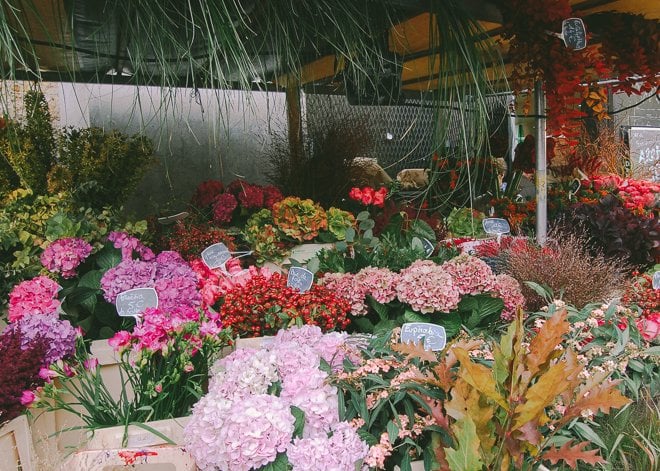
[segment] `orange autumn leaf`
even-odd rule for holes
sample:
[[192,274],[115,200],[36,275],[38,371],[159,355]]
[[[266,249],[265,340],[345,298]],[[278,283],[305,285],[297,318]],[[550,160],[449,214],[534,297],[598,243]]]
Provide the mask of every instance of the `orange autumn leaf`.
[[531,340],[529,350],[526,361],[527,368],[532,376],[536,375],[541,369],[543,365],[548,364],[550,360],[557,357],[561,352],[554,349],[561,343],[563,335],[567,333],[569,329],[569,325],[567,321],[567,312],[565,309],[556,313],[548,319],[535,337]]
[[630,403],[631,399],[624,397],[616,387],[621,382],[618,380],[604,382],[589,390],[572,405],[566,409],[565,414],[561,422],[564,423],[580,415],[583,410],[590,410],[594,412],[600,411],[606,414],[609,414],[611,408],[618,409]]
[[496,383],[491,369],[483,365],[479,365],[472,362],[467,351],[460,348],[454,348],[453,350],[456,357],[460,362],[461,365],[459,375],[465,381],[484,395],[497,403],[505,410],[509,411],[509,406],[505,399],[498,391],[496,387]]
[[414,358],[418,358],[424,361],[433,362],[437,362],[438,360],[434,352],[429,350],[425,350],[422,342],[416,343],[411,342],[407,343],[400,343],[392,345],[392,350],[406,355],[406,359],[410,360]]
[[564,461],[571,469],[576,469],[578,459],[588,464],[594,465],[606,462],[598,454],[598,450],[583,450],[590,443],[585,441],[572,446],[573,441],[568,441],[558,449],[554,446],[542,454],[541,459],[549,461],[552,465],[556,464],[560,461]]

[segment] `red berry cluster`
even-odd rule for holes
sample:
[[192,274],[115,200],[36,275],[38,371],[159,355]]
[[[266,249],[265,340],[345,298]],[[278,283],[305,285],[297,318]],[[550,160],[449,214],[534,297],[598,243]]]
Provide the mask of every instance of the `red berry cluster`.
[[626,305],[637,305],[642,311],[642,316],[647,317],[660,312],[660,290],[653,289],[651,276],[647,274],[641,274],[636,271],[632,273],[636,278],[626,290],[622,298],[622,303]]
[[323,332],[346,328],[350,322],[347,316],[350,309],[349,303],[321,285],[313,285],[309,291],[302,293],[286,286],[286,278],[280,274],[275,274],[268,278],[259,274],[249,279],[245,285],[237,287],[225,295],[220,311],[223,326],[231,327],[234,335],[245,337],[255,337],[276,334],[279,329],[302,323],[319,326]]
[[186,224],[180,221],[176,223],[173,231],[165,237],[162,245],[168,250],[178,251],[184,259],[188,261],[199,258],[202,251],[209,246],[220,242],[224,243],[232,252],[236,250],[234,238],[224,230],[213,228],[207,225]]

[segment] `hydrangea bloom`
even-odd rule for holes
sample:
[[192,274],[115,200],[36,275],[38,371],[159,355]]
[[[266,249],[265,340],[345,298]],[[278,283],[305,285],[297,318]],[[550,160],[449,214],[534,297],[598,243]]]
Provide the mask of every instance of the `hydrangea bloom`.
[[355,276],[354,281],[359,287],[360,292],[364,291],[373,297],[377,302],[385,304],[390,302],[396,298],[396,291],[395,286],[398,275],[386,268],[367,267],[359,271]]
[[[337,389],[327,382],[327,374],[319,369],[321,354],[333,358],[342,347],[340,341],[346,338],[345,334],[322,334],[318,327],[306,325],[279,332],[270,346],[262,350],[240,349],[220,360],[214,365],[207,395],[194,406],[191,420],[185,429],[186,447],[202,470],[230,469],[235,470],[256,469],[274,460],[278,453],[290,450],[299,466],[315,450],[336,455],[328,458],[317,456],[315,469],[354,470],[356,463],[367,455],[368,447],[349,424],[339,422]],[[306,412],[302,439],[293,440],[293,405]],[[270,388],[277,381],[282,388]]]
[[275,460],[278,453],[285,452],[293,434],[295,420],[290,410],[290,404],[278,397],[266,394],[251,395],[237,402],[222,398],[212,394],[207,394],[194,407],[191,419],[185,430],[186,448],[193,456],[201,470],[213,470],[220,469],[236,471],[247,471],[260,468]]
[[76,276],[76,268],[92,253],[92,246],[81,238],[63,238],[57,240],[52,243],[45,249],[40,258],[42,265],[51,272],[56,273],[61,273],[64,278],[72,278]]
[[445,262],[441,267],[452,276],[455,285],[461,295],[474,295],[479,294],[493,290],[495,283],[495,276],[489,266],[482,259],[468,255],[462,255]]
[[146,261],[153,260],[155,256],[152,250],[147,247],[138,239],[124,232],[113,231],[108,236],[108,240],[113,243],[114,248],[121,249],[122,255],[122,259],[125,260],[132,259],[135,252],[142,260]]
[[116,266],[108,270],[103,276],[101,280],[101,287],[104,293],[104,297],[109,303],[114,303],[118,294],[126,290],[143,287],[153,287],[156,272],[156,268],[155,264],[149,262],[129,259],[125,259]]
[[456,308],[460,300],[460,293],[455,285],[451,275],[440,266],[429,260],[418,260],[400,272],[399,280],[397,286],[397,296],[400,301],[409,304],[413,310],[423,313],[431,313],[435,311],[448,312]]
[[355,316],[365,316],[368,312],[368,307],[365,303],[365,298],[367,294],[366,286],[361,285],[354,283],[354,275],[350,273],[326,273],[322,279],[322,284],[330,290],[334,292],[339,296],[349,302],[351,306],[351,314]]
[[0,338],[0,342],[10,332],[15,332],[20,335],[21,349],[26,350],[30,348],[37,338],[43,338],[46,342],[46,350],[44,354],[44,364],[49,365],[75,353],[75,348],[77,332],[68,321],[58,319],[57,315],[39,315],[37,316],[25,316],[10,325]]
[[264,208],[271,209],[275,203],[280,201],[284,198],[279,188],[271,185],[263,187],[263,191],[264,199],[263,204]]
[[213,208],[213,219],[216,224],[228,224],[231,222],[233,213],[238,206],[238,202],[233,194],[229,193],[221,193],[216,199]]
[[312,438],[297,438],[286,452],[290,463],[293,467],[293,471],[316,471],[320,469],[338,471],[354,471],[356,462],[363,459],[367,454],[369,448],[367,444],[361,440],[354,428],[346,422],[340,422],[332,427],[332,437],[320,436]]
[[520,285],[517,280],[510,276],[505,274],[496,275],[493,291],[497,296],[502,298],[504,302],[504,308],[501,314],[501,319],[509,321],[515,317],[516,312],[519,307],[524,307],[525,303],[525,299],[521,291]]
[[57,295],[60,287],[56,282],[45,276],[39,276],[30,280],[24,281],[14,287],[9,296],[8,320],[12,322],[16,321],[27,315],[28,316],[39,314],[49,314],[56,313],[60,305]]
[[244,184],[238,194],[238,198],[240,203],[242,207],[250,209],[258,209],[264,207],[264,195],[263,191],[260,186],[248,184]]

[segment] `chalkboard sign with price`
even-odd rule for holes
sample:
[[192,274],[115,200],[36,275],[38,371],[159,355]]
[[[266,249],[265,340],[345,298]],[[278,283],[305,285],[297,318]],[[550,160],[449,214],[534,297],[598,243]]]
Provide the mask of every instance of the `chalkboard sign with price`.
[[403,343],[417,343],[424,339],[424,350],[438,351],[443,349],[446,344],[446,332],[444,327],[434,324],[413,322],[415,323],[406,323],[402,325],[400,341]]
[[227,247],[222,243],[217,243],[208,247],[203,251],[201,255],[202,259],[207,266],[211,269],[219,268],[223,268],[225,264],[232,256]]
[[660,271],[656,271],[653,276],[652,285],[653,289],[657,290],[660,289]]
[[574,50],[579,50],[584,49],[587,45],[586,31],[583,20],[579,18],[569,18],[562,21],[562,37],[567,48]]
[[291,267],[289,270],[287,280],[287,286],[296,289],[302,293],[308,291],[311,287],[313,283],[314,278],[314,274],[310,271],[304,268],[300,267]]
[[115,303],[118,314],[123,317],[138,317],[141,312],[148,308],[158,308],[158,296],[156,290],[153,288],[135,288],[118,294]]
[[506,219],[498,218],[487,218],[482,221],[483,229],[487,234],[498,235],[506,234],[510,232],[510,225]]

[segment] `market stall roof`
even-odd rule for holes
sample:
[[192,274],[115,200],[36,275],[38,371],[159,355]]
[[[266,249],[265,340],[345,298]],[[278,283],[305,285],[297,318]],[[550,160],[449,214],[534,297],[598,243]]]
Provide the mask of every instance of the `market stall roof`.
[[[137,54],[131,48],[126,26],[120,15],[110,16],[108,6],[114,3],[106,0],[56,0],[45,2],[30,0],[4,1],[0,13],[0,41],[13,47],[10,52],[0,53],[0,71],[4,78],[17,78],[65,81],[159,84],[158,68],[168,67],[179,79],[177,85],[214,86],[214,81],[209,78],[208,69],[205,77],[196,77],[205,59],[203,54],[196,55],[194,44],[186,51],[172,51],[171,57],[164,57],[162,53],[150,56]],[[438,68],[437,51],[431,50],[429,2],[424,0],[382,0],[392,12],[390,31],[385,31],[388,52],[397,56],[403,64],[400,72],[402,89],[412,91],[434,89],[433,77]],[[343,82],[336,79],[344,65],[331,50],[316,48],[307,54],[301,72],[301,83],[308,85],[313,84],[329,91],[343,91]],[[602,12],[643,14],[647,19],[660,19],[660,0],[570,0],[574,13],[587,21],[591,15]],[[497,5],[506,4],[507,0],[466,0],[463,4],[475,17],[490,37],[497,39],[502,31],[502,11]],[[281,62],[266,44],[255,59],[254,82],[283,84]],[[155,6],[152,10],[143,10],[139,19],[147,33],[157,15],[164,13]],[[243,0],[238,2],[248,15],[257,15],[265,3],[258,0]],[[224,65],[226,69],[224,85],[237,75],[232,69],[232,61],[228,59]],[[141,61],[152,74],[134,74],[135,64]],[[186,24],[173,24],[168,27],[174,31],[187,28]],[[506,59],[506,41],[499,42]],[[189,2],[177,2],[184,9]],[[178,5],[174,0],[169,5]]]

